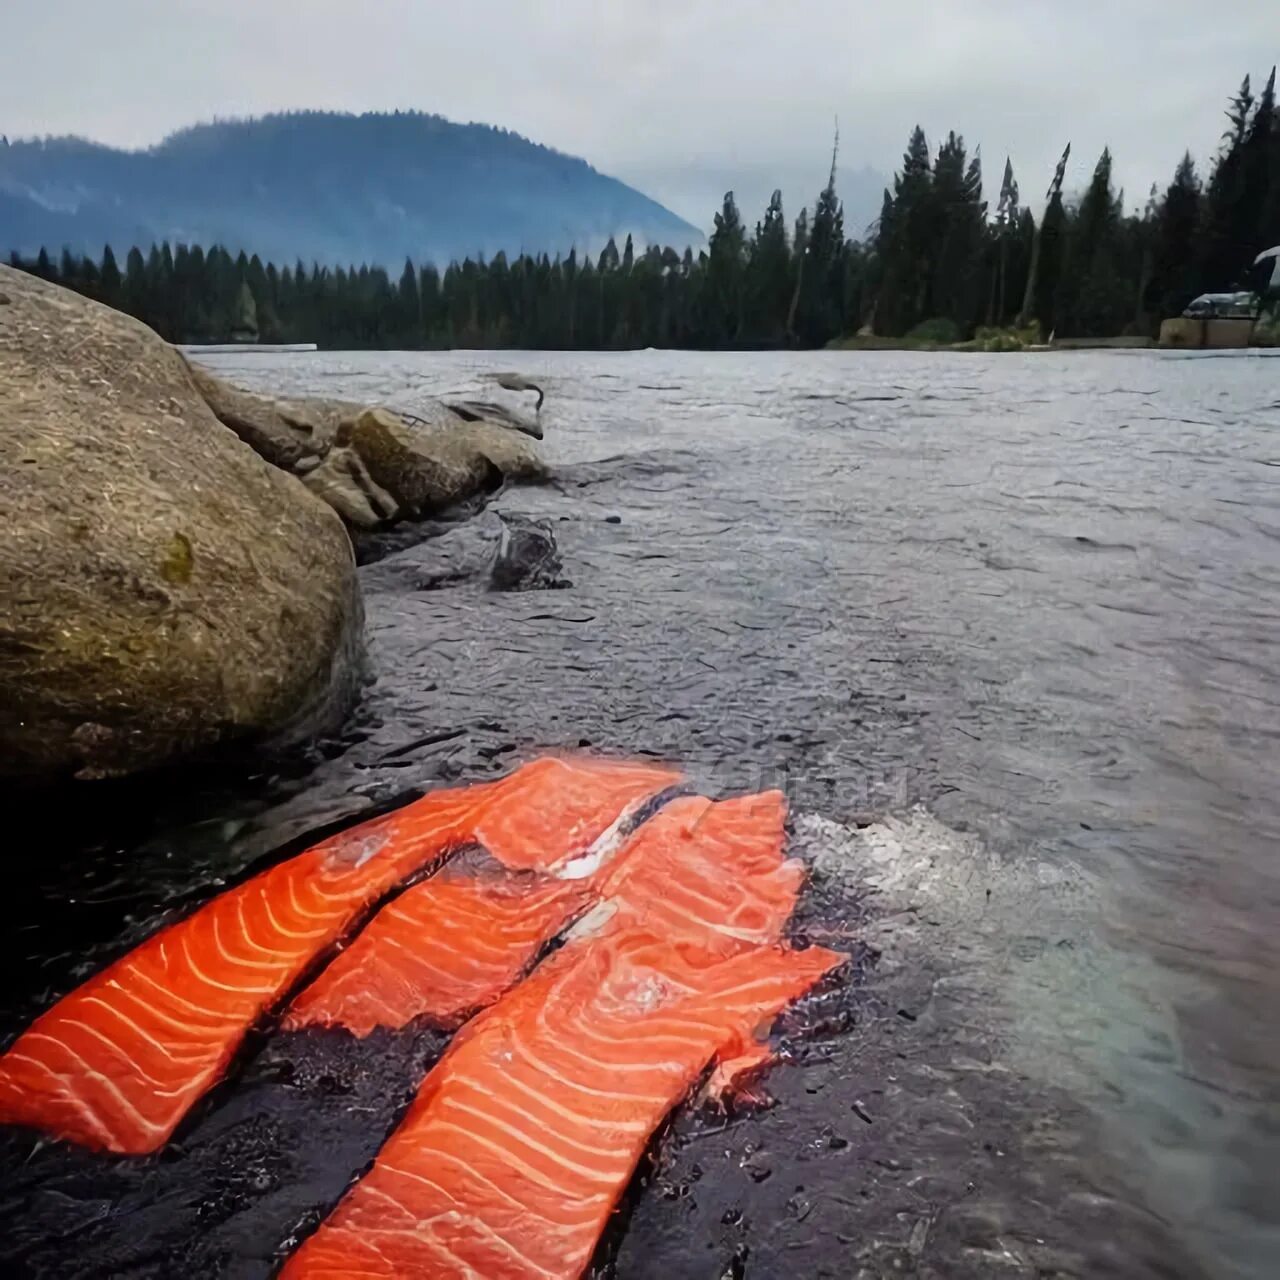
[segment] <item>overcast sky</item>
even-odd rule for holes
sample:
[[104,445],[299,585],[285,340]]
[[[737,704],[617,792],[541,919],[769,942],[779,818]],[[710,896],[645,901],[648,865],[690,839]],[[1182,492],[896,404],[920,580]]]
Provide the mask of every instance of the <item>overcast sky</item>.
[[300,107],[358,110],[412,108],[505,126],[591,161],[704,226],[730,185],[753,222],[773,186],[783,186],[793,215],[826,179],[833,119],[840,116],[842,165],[853,199],[860,168],[892,173],[916,121],[935,143],[951,127],[982,146],[989,189],[1011,152],[1025,200],[1040,199],[1064,142],[1074,142],[1070,187],[1082,186],[1103,144],[1111,144],[1129,205],[1141,204],[1152,181],[1165,183],[1185,146],[1203,162],[1217,146],[1226,98],[1247,71],[1260,83],[1280,52],[1280,0],[883,0],[448,0],[0,0],[0,131],[12,136],[72,132],[120,145],[145,145],[179,126],[210,118]]

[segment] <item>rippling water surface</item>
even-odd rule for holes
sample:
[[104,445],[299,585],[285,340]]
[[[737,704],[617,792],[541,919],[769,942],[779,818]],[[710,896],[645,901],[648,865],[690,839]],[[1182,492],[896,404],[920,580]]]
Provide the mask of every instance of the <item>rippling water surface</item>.
[[[262,387],[413,405],[428,394],[476,389],[485,371],[509,367],[546,380],[545,448],[556,482],[501,494],[493,505],[553,522],[572,589],[498,596],[474,581],[441,582],[441,560],[481,555],[491,515],[362,568],[377,679],[347,734],[285,774],[129,793],[100,832],[77,826],[30,882],[13,953],[30,975],[5,1030],[187,895],[198,897],[274,842],[404,787],[489,773],[541,748],[585,747],[680,760],[704,787],[784,786],[798,815],[796,845],[864,902],[887,961],[871,980],[856,1039],[822,1071],[775,1072],[780,1109],[732,1125],[732,1138],[675,1130],[663,1179],[637,1202],[615,1258],[618,1276],[715,1276],[736,1251],[746,1275],[1274,1275],[1280,1267],[1280,767],[1280,359],[1110,352],[1012,357],[908,354],[322,355],[221,359],[223,372]],[[740,1173],[753,1148],[774,1162],[764,1179]]]

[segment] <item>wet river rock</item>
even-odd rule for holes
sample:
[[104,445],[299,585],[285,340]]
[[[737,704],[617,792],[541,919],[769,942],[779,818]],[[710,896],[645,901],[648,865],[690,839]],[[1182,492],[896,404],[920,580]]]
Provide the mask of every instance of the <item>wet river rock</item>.
[[518,515],[497,513],[501,524],[501,532],[490,575],[490,585],[496,590],[510,591],[520,590],[562,589],[571,585],[563,576],[563,567],[553,530],[549,522]]
[[434,400],[412,416],[341,400],[312,397],[281,398],[239,389],[193,363],[190,370],[199,390],[220,421],[271,464],[298,474],[311,491],[334,508],[352,528],[367,530],[441,513],[472,497],[492,492],[509,480],[543,480],[546,472],[531,440],[542,433],[499,405]]
[[349,539],[339,518],[291,475],[267,464],[220,422],[199,393],[184,359],[144,324],[5,266],[0,269],[0,475],[4,535],[0,542],[0,773],[28,778],[125,773],[232,740],[300,737],[347,705],[362,668],[362,609]]

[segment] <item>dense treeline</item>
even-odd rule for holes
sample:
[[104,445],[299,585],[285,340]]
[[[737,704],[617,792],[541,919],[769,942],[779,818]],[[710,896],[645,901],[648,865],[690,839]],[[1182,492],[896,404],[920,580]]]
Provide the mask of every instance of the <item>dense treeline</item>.
[[1200,292],[1246,286],[1254,256],[1280,241],[1280,124],[1274,71],[1257,97],[1247,77],[1228,107],[1229,129],[1205,183],[1186,153],[1163,194],[1154,188],[1141,212],[1126,213],[1105,149],[1082,196],[1072,201],[1063,189],[1069,146],[1051,181],[1041,221],[1023,204],[1012,166],[1006,161],[994,209],[985,195],[980,157],[952,132],[934,152],[917,127],[877,222],[864,240],[847,237],[833,173],[814,205],[790,225],[778,192],[753,230],[746,227],[730,192],[704,252],[608,245],[598,258],[530,256],[453,263],[443,271],[407,262],[397,280],[379,267],[266,266],[256,257],[186,246],[130,250],[122,269],[109,247],[100,261],[47,255],[14,264],[124,309],[175,341],[257,337],[265,341],[313,341],[330,348],[517,347],[525,348],[728,347],[818,346],[861,329],[892,338],[915,334],[943,341],[965,338],[981,326],[1038,325],[1042,333],[1084,337],[1150,333]]

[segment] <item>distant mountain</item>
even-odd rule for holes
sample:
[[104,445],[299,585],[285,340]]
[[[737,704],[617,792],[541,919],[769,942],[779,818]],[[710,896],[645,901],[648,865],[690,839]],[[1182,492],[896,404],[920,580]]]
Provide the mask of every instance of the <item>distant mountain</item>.
[[702,233],[653,200],[579,160],[490,125],[458,124],[428,114],[303,112],[188,127],[147,150],[124,151],[72,137],[0,144],[0,252],[73,249],[98,255],[106,242],[119,251],[164,240],[247,250],[274,262],[377,263],[394,269],[406,256],[443,265],[454,259],[507,252],[597,252],[612,236],[682,248],[703,243]]

